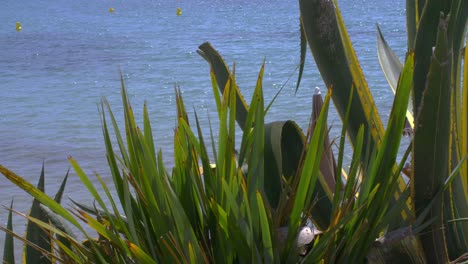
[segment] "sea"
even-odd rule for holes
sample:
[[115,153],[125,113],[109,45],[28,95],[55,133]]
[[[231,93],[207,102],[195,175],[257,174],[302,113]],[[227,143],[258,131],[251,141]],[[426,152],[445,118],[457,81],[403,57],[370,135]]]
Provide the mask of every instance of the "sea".
[[[265,102],[269,103],[280,88],[285,87],[266,116],[266,121],[293,120],[305,130],[309,124],[314,87],[327,91],[309,52],[300,89],[295,93],[300,46],[298,1],[272,0],[146,0],[134,1],[112,0],[89,1],[75,0],[4,0],[0,9],[0,164],[34,184],[38,181],[43,163],[45,168],[46,193],[54,196],[70,165],[67,157],[73,157],[93,180],[98,173],[111,187],[111,179],[105,156],[99,108],[104,97],[109,101],[119,124],[123,126],[120,78],[122,74],[137,119],[141,123],[144,102],[147,104],[154,132],[156,148],[161,149],[166,166],[170,168],[173,164],[173,136],[176,123],[175,87],[180,88],[190,117],[194,122],[194,111],[198,115],[207,138],[209,134],[209,122],[217,132],[217,116],[209,72],[209,65],[196,52],[200,44],[208,41],[219,51],[231,68],[235,64],[237,82],[247,101],[250,101],[260,68],[265,62],[265,74],[263,82]],[[391,107],[393,95],[379,66],[376,50],[377,23],[380,27],[387,41],[402,61],[406,51],[405,0],[339,0],[338,4],[362,68],[385,126]],[[14,201],[14,209],[27,214],[32,198],[0,175],[0,224],[6,226],[9,202]],[[73,170],[70,171],[63,204],[70,207],[70,198],[83,203],[93,203],[92,198]],[[333,131],[339,131],[341,120],[332,109],[328,121]],[[26,221],[20,216],[14,215],[15,231],[23,234]],[[4,235],[0,233],[0,250],[3,249]],[[21,31],[16,30],[17,21],[21,24]],[[182,15],[176,14],[179,7]]]

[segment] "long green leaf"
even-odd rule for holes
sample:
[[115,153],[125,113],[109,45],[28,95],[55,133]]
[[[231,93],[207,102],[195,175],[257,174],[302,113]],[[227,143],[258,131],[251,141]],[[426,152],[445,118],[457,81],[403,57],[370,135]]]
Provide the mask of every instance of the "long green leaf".
[[[26,229],[26,239],[37,246],[49,252],[53,251],[52,250],[51,239],[51,233],[48,231],[42,229],[32,222],[28,221]],[[25,249],[24,254],[24,258],[26,262],[51,263],[51,260],[43,256],[42,252],[38,251],[33,247],[28,244]],[[40,203],[37,199],[34,199],[31,208],[29,216],[36,218],[44,222],[48,222],[48,218],[41,208]],[[44,168],[44,163],[43,163],[41,172],[38,184],[36,188],[44,193],[44,183],[45,179]]]
[[[377,52],[380,65],[389,84],[394,94],[396,93],[396,89],[398,84],[398,80],[401,72],[403,68],[403,65],[385,40],[381,31],[377,23],[377,32],[378,30],[377,39]],[[411,133],[414,126],[414,119],[411,111],[413,106],[409,106],[406,114],[406,118],[405,131],[403,132]]]
[[[413,81],[413,113],[417,116],[422,103],[424,90],[426,89],[426,80],[431,62],[432,52],[432,48],[435,46],[437,37],[437,30],[434,30],[438,27],[440,13],[448,14],[448,5],[450,1],[427,1],[418,0],[419,4],[418,11],[420,15],[420,19],[418,24],[418,29],[416,34],[414,47],[415,55],[415,65]],[[421,7],[422,2],[426,2],[424,9]]]
[[305,33],[303,24],[300,22],[299,21],[300,31],[300,58],[299,71],[297,83],[295,92],[297,93],[297,92],[299,88],[302,77],[303,72],[305,63],[307,48],[307,41]]
[[[15,263],[14,247],[13,236],[9,233],[5,233],[4,247],[3,254],[3,263]],[[6,228],[12,232],[13,232],[12,216],[13,200],[12,201],[10,207],[9,214],[8,212],[7,226]]]
[[[412,186],[412,196],[417,216],[422,211],[441,187],[449,172],[448,157],[449,153],[450,109],[450,90],[451,70],[450,57],[447,36],[447,26],[448,20],[441,15],[437,35],[437,43],[432,56],[424,92],[416,106],[420,106],[416,121],[413,151],[414,175],[411,182]],[[443,229],[442,202],[438,200],[432,208],[429,217],[436,219],[421,235],[421,240],[427,259],[441,263],[448,262],[447,248]],[[414,75],[418,74],[416,64]]]
[[[465,44],[464,62],[463,79],[462,98],[461,121],[461,135],[468,135],[468,48],[466,47],[468,43],[468,38]],[[465,164],[462,171],[462,181],[464,185],[466,198],[468,201],[468,164]],[[468,136],[463,136],[460,141],[462,153],[468,154]]]
[[253,139],[252,146],[252,150],[249,161],[248,160],[249,168],[247,178],[247,187],[249,197],[254,198],[257,191],[261,191],[265,190],[265,171],[264,167],[265,158],[264,153],[265,145],[264,136],[265,138],[264,113],[264,102],[263,89],[261,83],[257,83],[257,85],[253,95],[252,101],[256,101],[255,108],[251,110],[253,115],[253,129],[252,133]]
[[383,72],[390,86],[395,94],[398,83],[398,79],[403,68],[403,64],[400,61],[396,54],[392,51],[390,47],[384,38],[379,26],[377,25],[377,51],[379,62]]
[[75,159],[71,157],[69,157],[69,161],[72,166],[77,174],[92,196],[105,211],[108,211],[106,205],[103,200],[101,196],[90,180],[89,178],[83,170]]
[[130,250],[137,260],[141,263],[149,263],[147,264],[153,263],[157,263],[156,261],[147,254],[141,248],[134,244],[130,242],[127,242],[127,245]]
[[66,174],[55,196],[54,199],[56,201],[59,203],[61,203],[62,198],[65,188],[69,174],[69,169],[68,169]]
[[295,194],[293,208],[290,216],[289,229],[284,254],[288,254],[293,246],[298,230],[302,223],[304,210],[307,210],[312,207],[313,199],[313,192],[318,175],[323,148],[324,139],[326,134],[326,123],[329,103],[332,92],[329,90],[325,99],[324,105],[316,124],[315,130],[308,146],[305,158],[303,162],[304,165],[298,173],[300,173],[299,184]]

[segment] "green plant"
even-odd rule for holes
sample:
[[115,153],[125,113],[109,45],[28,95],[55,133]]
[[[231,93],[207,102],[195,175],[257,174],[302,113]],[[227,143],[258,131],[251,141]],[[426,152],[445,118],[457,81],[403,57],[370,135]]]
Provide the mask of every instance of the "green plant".
[[[417,245],[405,246],[409,252],[420,253],[429,261],[443,263],[456,258],[467,252],[466,235],[466,223],[456,220],[467,216],[467,180],[468,174],[465,161],[468,150],[466,146],[467,107],[466,102],[468,85],[461,83],[462,63],[462,49],[466,34],[468,10],[467,1],[415,1],[407,0],[408,52],[406,58],[407,70],[398,63],[396,57],[385,43],[381,34],[379,40],[379,58],[385,74],[391,86],[399,90],[409,86],[412,92],[414,120],[414,137],[412,145],[412,160],[410,174],[411,196],[400,217],[394,217],[389,223],[390,230],[403,223],[414,224],[426,223],[417,238]],[[300,1],[302,42],[302,58],[305,58],[305,47],[308,43],[326,85],[335,89],[333,100],[341,116],[345,115],[346,100],[352,94],[354,100],[351,111],[353,115],[348,122],[348,133],[354,145],[358,128],[362,124],[367,127],[370,150],[383,148],[383,129],[375,106],[351,45],[336,2],[337,1]],[[364,173],[363,178],[369,177],[369,170],[368,155],[363,155],[361,159]],[[404,192],[404,182],[401,177],[397,196]],[[447,185],[450,173],[459,174],[453,179],[454,183]],[[384,181],[385,177],[380,174],[376,181]],[[463,170],[458,170],[460,165],[465,166]],[[394,203],[398,204],[398,198]]]
[[[211,144],[211,158],[196,114],[194,125],[189,120],[180,91],[176,89],[177,125],[174,135],[174,167],[170,172],[164,166],[162,154],[155,149],[150,121],[146,105],[143,110],[143,124],[138,127],[122,79],[122,99],[124,106],[125,133],[121,134],[109,104],[104,99],[100,109],[107,158],[117,196],[112,198],[109,189],[100,176],[95,175],[105,193],[99,193],[89,177],[74,159],[70,158],[71,165],[96,202],[96,207],[75,202],[76,207],[71,212],[38,189],[1,165],[0,172],[42,204],[33,202],[39,213],[25,217],[50,239],[34,251],[51,259],[64,262],[174,263],[197,262],[297,262],[314,263],[321,262],[376,263],[400,261],[413,262],[445,262],[462,259],[468,250],[466,236],[468,167],[466,163],[468,148],[468,66],[464,66],[464,81],[462,85],[462,47],[466,32],[468,13],[468,1],[454,0],[442,3],[434,1],[407,1],[408,51],[404,65],[395,57],[379,29],[378,40],[379,61],[395,96],[388,124],[384,129],[349,39],[336,1],[316,0],[300,0],[301,34],[301,63],[298,88],[308,45],[329,91],[322,103],[320,95],[315,95],[312,121],[307,133],[303,133],[292,120],[264,123],[270,104],[265,108],[262,84],[264,64],[260,70],[250,105],[245,102],[233,74],[217,51],[208,43],[201,44],[199,53],[210,65],[214,98],[216,103],[219,122],[217,145]],[[336,157],[333,153],[328,137],[327,115],[330,99],[334,103],[343,121]],[[402,158],[397,159],[404,125],[414,125],[414,138]],[[343,169],[346,134],[353,148],[353,156],[348,170]],[[4,259],[11,262],[11,225],[7,224]],[[85,235],[86,241],[78,241],[66,225],[72,225]],[[239,153],[235,149],[236,121],[242,131]],[[90,237],[76,218],[98,232],[98,238]],[[216,142],[210,126],[210,142]],[[32,246],[37,243],[26,238],[25,243]],[[410,154],[413,158],[409,167],[405,167]],[[313,235],[306,235],[308,228],[312,228]],[[111,128],[116,136],[111,140]],[[409,176],[409,187],[404,175]],[[468,55],[465,47],[465,62]]]
[[[55,201],[4,167],[0,167],[0,171],[9,179],[24,189],[52,211],[37,207],[52,216],[59,215],[80,230],[88,239],[84,242],[79,242],[64,229],[60,230],[46,219],[28,216],[29,221],[68,241],[64,243],[56,237],[49,235],[58,248],[57,252],[47,247],[41,247],[37,253],[58,253],[53,257],[60,261],[91,262],[186,262],[232,262],[236,261],[251,262],[275,262],[280,260],[280,251],[274,249],[284,246],[279,241],[280,225],[264,195],[264,160],[263,151],[265,126],[263,122],[264,110],[261,81],[263,73],[262,69],[245,123],[253,129],[244,135],[237,161],[235,149],[235,84],[233,77],[229,80],[222,97],[218,99],[220,126],[218,148],[214,147],[216,169],[212,169],[198,121],[195,126],[199,133],[198,139],[191,129],[180,92],[176,90],[178,117],[178,124],[174,137],[175,165],[171,176],[164,167],[161,153],[155,154],[149,119],[145,106],[143,129],[137,127],[122,81],[122,94],[126,129],[125,140],[121,135],[109,105],[104,101],[101,109],[104,139],[108,150],[107,155],[120,205],[124,211],[119,210],[105,183],[97,176],[112,207],[103,202],[103,197],[97,192],[90,179],[81,169],[74,159],[70,157],[70,162],[78,175],[98,204],[100,209],[76,203],[77,207],[72,213],[98,232],[100,238],[92,239],[69,213]],[[316,126],[317,133],[310,141],[315,154],[324,138],[326,111],[322,111]],[[108,117],[112,124],[120,154],[118,158],[114,152],[114,147],[109,135]],[[297,187],[302,194],[313,193],[308,189],[314,187],[312,182]],[[301,204],[312,201],[310,196],[307,201],[294,204],[293,212],[299,218]],[[285,256],[293,259],[299,257],[294,246]],[[242,171],[241,160],[248,164],[247,171]],[[296,236],[288,232],[288,241],[294,241]],[[203,166],[203,177],[199,167],[199,159]],[[329,104],[327,98],[324,109]],[[316,173],[319,167],[314,164]]]

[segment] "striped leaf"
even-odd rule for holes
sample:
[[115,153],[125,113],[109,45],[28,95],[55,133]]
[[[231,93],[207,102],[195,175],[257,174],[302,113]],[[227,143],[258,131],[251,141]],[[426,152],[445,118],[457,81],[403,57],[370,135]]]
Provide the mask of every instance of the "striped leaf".
[[359,127],[364,123],[365,127],[366,139],[369,132],[372,139],[370,149],[380,141],[383,135],[383,127],[375,105],[371,97],[370,92],[352,48],[337,7],[333,1],[319,0],[299,0],[301,18],[301,22],[303,26],[306,38],[326,87],[330,87],[334,90],[332,99],[340,116],[344,118],[347,105],[351,91],[351,87],[356,87],[353,91],[353,99],[351,109],[351,114],[347,125],[352,144],[354,144]]
[[[220,90],[222,95],[227,82],[231,74],[229,69],[224,61],[218,52],[212,47],[210,43],[206,42],[199,46],[198,54],[199,54],[211,65],[211,70],[214,74],[217,84]],[[237,85],[234,85],[235,89],[236,99],[236,118],[237,122],[242,130],[244,130],[246,120],[248,111],[249,111],[248,106]]]
[[[429,72],[423,94],[416,104],[419,108],[415,125],[415,131],[413,151],[414,174],[411,181],[412,195],[417,216],[423,210],[442,186],[449,172],[448,157],[448,152],[450,124],[450,72],[451,68],[447,34],[448,20],[441,15],[437,35],[437,43],[434,52],[431,57]],[[444,234],[442,200],[438,200],[432,207],[428,219],[434,219],[433,223],[423,231],[420,237],[427,258],[438,263],[444,263],[448,261],[447,245]],[[414,75],[418,74],[416,65]],[[415,93],[415,97],[420,96]]]

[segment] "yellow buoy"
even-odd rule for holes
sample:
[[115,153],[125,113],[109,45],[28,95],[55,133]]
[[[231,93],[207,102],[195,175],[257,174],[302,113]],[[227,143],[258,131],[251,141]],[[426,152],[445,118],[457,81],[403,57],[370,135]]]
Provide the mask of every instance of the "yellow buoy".
[[113,13],[115,11],[113,7],[110,7],[109,10],[110,13]]
[[16,22],[16,31],[18,31],[18,32],[22,30],[22,27],[20,22]]
[[176,12],[177,16],[181,16],[182,14],[181,8],[179,7],[178,7]]

